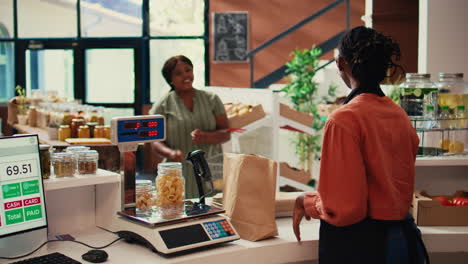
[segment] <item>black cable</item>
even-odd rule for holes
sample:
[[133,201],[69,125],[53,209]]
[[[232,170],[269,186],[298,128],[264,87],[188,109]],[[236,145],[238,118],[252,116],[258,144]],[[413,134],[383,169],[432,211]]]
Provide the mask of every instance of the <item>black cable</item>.
[[106,245],[99,247],[92,246],[87,244],[83,242],[71,240],[49,240],[43,243],[37,248],[31,252],[30,252],[26,254],[14,257],[0,257],[0,259],[12,260],[26,257],[34,253],[44,246],[45,245],[51,242],[72,242],[80,244],[93,249],[102,249],[107,247],[113,244],[122,239],[121,237],[118,238]]

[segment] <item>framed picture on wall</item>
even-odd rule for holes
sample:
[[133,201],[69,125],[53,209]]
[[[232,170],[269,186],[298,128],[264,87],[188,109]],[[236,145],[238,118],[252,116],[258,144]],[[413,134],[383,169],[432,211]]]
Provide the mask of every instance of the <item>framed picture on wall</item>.
[[248,12],[231,12],[229,13],[213,13],[213,21],[212,19],[213,29],[212,33],[213,39],[213,62],[248,62],[248,60],[245,56],[249,50],[248,47],[249,26],[248,19]]

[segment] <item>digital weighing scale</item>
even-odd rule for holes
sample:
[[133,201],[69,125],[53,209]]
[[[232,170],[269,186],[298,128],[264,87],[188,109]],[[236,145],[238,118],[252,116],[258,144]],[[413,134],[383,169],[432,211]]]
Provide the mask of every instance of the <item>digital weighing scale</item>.
[[218,214],[226,212],[222,209],[214,206],[204,205],[204,191],[202,187],[202,180],[211,180],[211,175],[204,159],[203,151],[198,150],[190,153],[188,159],[194,163],[195,175],[201,198],[199,202],[185,201],[183,210],[180,214],[166,218],[156,210],[150,216],[140,216],[135,212],[135,195],[128,195],[128,186],[135,186],[135,175],[134,166],[129,166],[135,159],[128,161],[133,155],[126,155],[137,150],[138,144],[165,140],[166,133],[164,116],[159,115],[148,115],[144,116],[118,117],[111,119],[111,139],[113,144],[118,146],[122,156],[121,163],[123,164],[121,189],[122,201],[121,209],[109,228],[127,241],[139,243],[156,252],[164,254],[171,254],[232,241],[240,238],[238,234],[228,219]]

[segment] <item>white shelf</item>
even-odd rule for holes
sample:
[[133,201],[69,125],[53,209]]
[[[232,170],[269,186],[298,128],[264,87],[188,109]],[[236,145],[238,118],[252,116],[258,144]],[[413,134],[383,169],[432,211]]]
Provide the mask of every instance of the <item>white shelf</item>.
[[456,155],[452,156],[445,156],[423,157],[417,157],[416,162],[416,166],[468,166],[468,155]]
[[307,192],[311,191],[312,192],[316,191],[315,188],[290,179],[286,177],[280,175],[278,178],[278,186],[288,185],[294,187],[303,191],[307,191]]
[[98,169],[96,174],[84,175],[76,175],[72,177],[56,178],[53,176],[50,178],[44,180],[44,187],[46,191],[56,190],[70,188],[85,186],[92,185],[112,183],[116,183],[120,182],[120,174],[106,170]]
[[265,126],[271,127],[271,125],[272,117],[268,114],[264,117],[249,124],[241,128],[246,130],[245,132],[237,133],[232,134],[234,135],[242,135],[242,133],[246,133],[250,131],[252,131]]
[[279,116],[278,119],[279,125],[280,127],[285,126],[287,125],[291,127],[302,131],[310,135],[312,135],[314,134],[314,130],[312,128],[295,121],[289,119],[281,116]]

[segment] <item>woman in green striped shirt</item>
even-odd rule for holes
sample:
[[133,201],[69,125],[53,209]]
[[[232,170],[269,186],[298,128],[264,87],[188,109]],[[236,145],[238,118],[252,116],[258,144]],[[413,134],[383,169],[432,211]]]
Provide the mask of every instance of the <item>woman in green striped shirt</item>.
[[169,161],[182,162],[183,168],[183,174],[185,178],[185,192],[186,198],[193,198],[198,197],[198,191],[192,165],[185,160],[189,152],[198,149],[205,151],[205,156],[213,174],[213,180],[218,179],[222,179],[222,170],[223,156],[221,144],[230,139],[230,133],[225,130],[229,127],[227,116],[223,104],[217,95],[207,91],[196,89],[192,86],[194,78],[193,71],[193,64],[187,57],[180,55],[172,57],[166,61],[162,69],[163,76],[167,82],[171,86],[171,90],[159,102],[154,105],[149,112],[151,114],[160,114],[165,116],[166,120],[166,140],[163,142],[154,142],[153,145],[155,150]]

